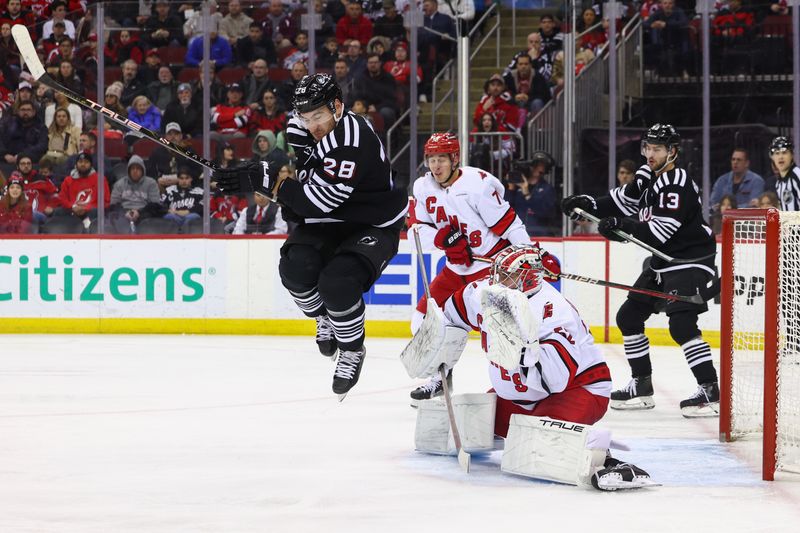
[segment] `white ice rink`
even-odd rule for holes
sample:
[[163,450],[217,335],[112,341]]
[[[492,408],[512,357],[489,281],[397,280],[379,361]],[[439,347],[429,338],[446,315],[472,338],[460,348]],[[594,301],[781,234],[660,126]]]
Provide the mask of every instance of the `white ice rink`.
[[[678,349],[652,348],[657,408],[647,412],[608,412],[603,424],[634,449],[616,454],[645,468],[664,487],[628,493],[605,493],[508,476],[499,471],[499,453],[474,458],[471,474],[461,473],[455,458],[424,456],[412,450],[415,413],[408,405],[408,393],[414,385],[397,359],[404,340],[367,339],[368,354],[359,384],[340,405],[330,390],[332,365],[318,354],[312,338],[195,336],[2,336],[0,358],[0,533],[187,532],[461,532],[516,531],[522,532],[793,531],[800,518],[800,476],[784,475],[782,481],[762,482],[752,444],[719,444],[716,419],[688,420],[681,417],[676,404],[694,391],[693,379]],[[477,341],[472,340],[454,375],[456,392],[485,391],[489,384]],[[616,385],[627,383],[628,369],[620,346],[604,346]]]

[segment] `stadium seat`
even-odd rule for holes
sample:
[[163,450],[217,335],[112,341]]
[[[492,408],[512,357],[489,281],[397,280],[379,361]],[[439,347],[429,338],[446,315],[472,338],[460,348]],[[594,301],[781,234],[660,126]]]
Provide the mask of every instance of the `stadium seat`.
[[240,67],[235,67],[231,68],[224,68],[216,73],[220,82],[226,85],[236,82],[240,83],[249,72],[248,68]]
[[105,155],[110,158],[125,159],[128,155],[128,146],[122,138],[105,138]]
[[278,68],[270,68],[268,76],[271,82],[281,82],[286,80],[290,78],[290,72],[288,69]]
[[229,139],[228,141],[233,147],[236,158],[243,160],[249,160],[253,155],[252,149],[253,139],[246,137],[244,138],[237,138]]
[[150,157],[154,150],[160,145],[148,139],[139,139],[133,146],[133,154],[137,155],[141,157],[146,160]]
[[82,220],[75,216],[69,215],[63,216],[55,216],[50,219],[38,229],[41,234],[83,234],[85,229]]
[[178,224],[172,221],[162,218],[148,218],[141,221],[137,226],[137,234],[148,235],[178,234]]
[[[203,139],[194,137],[190,141],[191,148],[197,155],[203,156]],[[217,152],[217,141],[213,140],[210,140],[210,157],[207,159],[215,159]]]
[[376,112],[369,112],[369,116],[374,128],[376,133],[381,134],[385,132],[385,126],[383,117],[380,113]]
[[117,81],[121,81],[122,77],[122,71],[121,67],[117,66],[107,66],[104,70],[104,83],[107,88],[111,83]]
[[180,71],[176,77],[179,82],[184,83],[189,83],[196,80],[200,78],[200,69],[195,67],[183,67]]
[[181,46],[165,46],[158,49],[158,54],[163,64],[172,66],[179,65],[183,65],[185,61],[187,51],[187,47]]

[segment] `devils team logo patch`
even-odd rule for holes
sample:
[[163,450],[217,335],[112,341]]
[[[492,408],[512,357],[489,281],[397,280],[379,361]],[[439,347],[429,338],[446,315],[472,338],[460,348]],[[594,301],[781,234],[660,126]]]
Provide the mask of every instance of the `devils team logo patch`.
[[371,236],[365,236],[358,240],[357,244],[368,246],[374,246],[376,245],[378,241],[375,237]]

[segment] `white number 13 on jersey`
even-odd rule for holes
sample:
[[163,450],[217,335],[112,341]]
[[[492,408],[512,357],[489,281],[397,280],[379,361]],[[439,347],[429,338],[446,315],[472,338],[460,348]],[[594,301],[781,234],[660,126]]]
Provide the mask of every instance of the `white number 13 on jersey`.
[[[343,179],[349,179],[353,177],[356,166],[355,162],[347,160],[338,161],[332,158],[324,158],[323,162],[324,164],[324,169],[327,174],[332,177],[337,177]],[[338,167],[338,173],[337,170],[337,165]]]
[[[671,192],[669,193],[661,193],[659,196],[659,207],[668,209],[673,210],[678,209],[679,205],[680,198],[678,193]],[[664,201],[666,196],[666,202]]]

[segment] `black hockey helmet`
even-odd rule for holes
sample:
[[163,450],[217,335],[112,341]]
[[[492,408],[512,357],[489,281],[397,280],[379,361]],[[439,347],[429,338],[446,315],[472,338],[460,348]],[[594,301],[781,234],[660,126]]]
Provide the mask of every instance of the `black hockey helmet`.
[[547,174],[555,167],[556,163],[553,157],[548,153],[544,151],[539,150],[532,153],[529,161],[531,168],[541,163],[545,164],[544,173]]
[[794,148],[792,141],[788,138],[784,136],[776,136],[771,142],[769,147],[769,151],[770,155],[785,150],[792,152]]
[[334,103],[336,99],[343,100],[341,89],[331,74],[316,74],[314,75],[307,75],[302,78],[295,89],[292,105],[297,113],[301,113],[308,112],[323,106],[327,106],[335,116],[336,113]]
[[643,143],[664,145],[669,148],[674,147],[679,147],[681,138],[673,126],[669,124],[655,124],[646,131],[642,139]]

